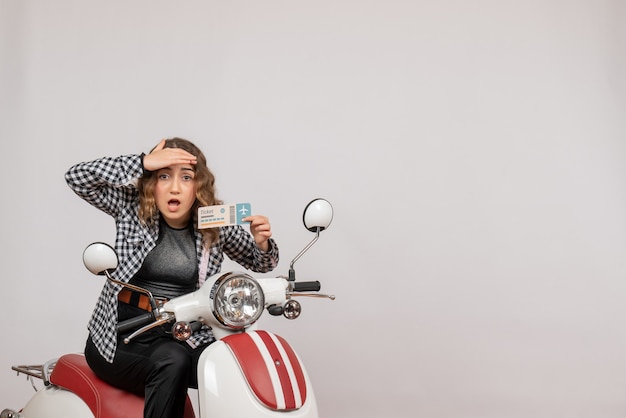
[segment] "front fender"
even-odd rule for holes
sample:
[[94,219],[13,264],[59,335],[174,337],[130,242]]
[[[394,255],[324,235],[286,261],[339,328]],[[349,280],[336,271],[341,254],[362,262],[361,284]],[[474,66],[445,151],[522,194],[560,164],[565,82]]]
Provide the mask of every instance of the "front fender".
[[236,334],[217,341],[207,348],[200,357],[198,368],[198,389],[200,413],[201,417],[276,417],[317,418],[318,414],[315,397],[308,374],[297,356],[285,340],[266,331],[253,331],[246,333]]

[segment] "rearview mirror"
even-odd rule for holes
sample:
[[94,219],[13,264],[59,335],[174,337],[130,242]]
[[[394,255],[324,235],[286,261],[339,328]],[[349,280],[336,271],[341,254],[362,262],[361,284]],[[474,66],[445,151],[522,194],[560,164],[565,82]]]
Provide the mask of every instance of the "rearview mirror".
[[333,209],[331,203],[321,197],[310,202],[305,208],[303,214],[303,222],[305,226],[309,231],[314,232],[321,231],[328,228],[333,218]]
[[305,208],[303,215],[303,223],[308,230],[316,233],[315,237],[307,245],[302,251],[293,258],[290,264],[288,281],[295,281],[295,273],[294,264],[319,238],[320,232],[329,226],[333,218],[333,209],[331,204],[327,200],[320,198],[312,200]]
[[86,268],[92,273],[96,275],[106,275],[106,271],[115,270],[118,265],[118,259],[116,251],[108,244],[101,242],[96,242],[89,245],[83,252],[83,262]]

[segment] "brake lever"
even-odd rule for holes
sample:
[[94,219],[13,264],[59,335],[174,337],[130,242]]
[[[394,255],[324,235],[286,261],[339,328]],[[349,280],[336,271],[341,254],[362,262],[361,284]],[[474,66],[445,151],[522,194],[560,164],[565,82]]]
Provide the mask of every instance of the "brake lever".
[[163,313],[159,319],[137,330],[123,340],[125,344],[129,344],[133,338],[134,338],[153,328],[160,326],[172,321],[174,318],[167,313]]
[[288,292],[286,293],[288,298],[302,296],[307,297],[322,298],[326,298],[331,300],[335,300],[335,295],[330,295],[317,293],[303,292]]

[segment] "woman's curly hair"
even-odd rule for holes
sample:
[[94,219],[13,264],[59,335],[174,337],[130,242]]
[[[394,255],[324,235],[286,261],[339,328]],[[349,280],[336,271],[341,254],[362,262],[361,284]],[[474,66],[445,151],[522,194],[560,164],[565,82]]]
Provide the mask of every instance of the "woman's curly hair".
[[[179,148],[189,152],[197,158],[197,163],[193,166],[195,173],[194,180],[196,184],[196,199],[192,207],[192,218],[196,225],[196,229],[204,236],[204,245],[209,246],[216,241],[219,235],[219,231],[217,228],[197,229],[197,211],[199,207],[223,204],[215,195],[215,177],[207,166],[206,158],[200,149],[194,144],[186,139],[175,137],[176,138],[167,139],[164,148]],[[146,172],[143,176],[138,179],[137,186],[140,202],[138,215],[140,219],[148,225],[154,224],[158,218],[158,210],[154,196],[154,192],[157,180],[157,176],[155,172]]]

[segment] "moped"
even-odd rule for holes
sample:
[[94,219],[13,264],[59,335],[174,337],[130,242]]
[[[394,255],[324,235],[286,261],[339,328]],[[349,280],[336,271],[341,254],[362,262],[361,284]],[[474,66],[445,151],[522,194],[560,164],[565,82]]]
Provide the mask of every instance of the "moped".
[[[311,296],[334,300],[335,296],[321,294],[319,281],[296,282],[294,264],[318,239],[321,231],[329,227],[333,217],[332,205],[326,199],[315,199],[306,206],[303,215],[304,226],[316,235],[291,261],[288,275],[271,278],[255,278],[244,272],[219,273],[207,279],[198,290],[162,303],[147,290],[115,280],[110,274],[118,265],[117,255],[112,247],[104,243],[91,243],[83,253],[83,262],[89,271],[146,296],[152,308],[151,311],[118,324],[118,332],[128,334],[123,343],[132,344],[135,337],[155,327],[170,324],[172,337],[184,341],[203,325],[210,326],[216,340],[203,351],[198,363],[197,407],[200,418],[243,417],[247,418],[262,417],[309,418],[318,417],[316,399],[309,376],[300,358],[285,339],[271,332],[258,329],[257,321],[265,310],[271,315],[295,319],[301,314],[301,306],[294,296]],[[20,411],[5,409],[0,414],[0,418],[139,418],[143,416],[144,398],[113,387],[99,379],[88,366],[82,353],[64,354],[41,365],[23,365],[11,367],[18,374],[25,374],[37,392]],[[194,406],[188,394],[185,410],[185,418],[195,418]],[[43,380],[43,388],[36,390],[35,379]]]

